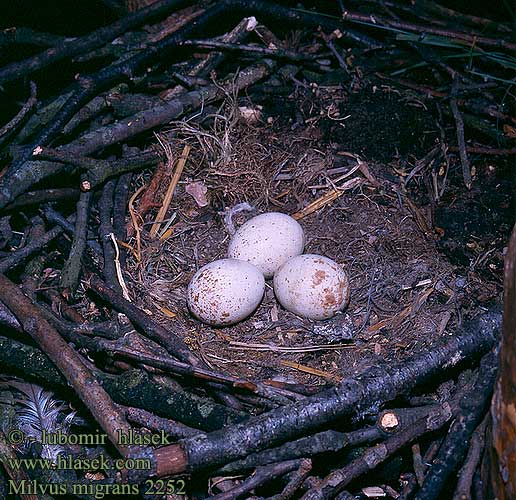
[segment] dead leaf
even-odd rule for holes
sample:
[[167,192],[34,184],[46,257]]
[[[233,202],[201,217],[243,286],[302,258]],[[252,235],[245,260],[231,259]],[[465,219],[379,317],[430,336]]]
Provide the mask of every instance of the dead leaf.
[[506,137],[513,138],[513,139],[516,138],[516,128],[510,125],[506,124],[503,127],[504,132],[506,136]]
[[208,205],[207,194],[208,190],[202,181],[196,181],[188,184],[185,188],[186,192],[192,196],[199,207],[204,207]]

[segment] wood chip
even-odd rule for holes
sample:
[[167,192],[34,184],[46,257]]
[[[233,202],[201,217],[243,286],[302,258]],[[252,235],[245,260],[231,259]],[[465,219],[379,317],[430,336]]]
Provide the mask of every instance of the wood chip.
[[318,198],[318,199],[308,205],[303,209],[291,215],[294,219],[299,220],[319,210],[328,204],[339,198],[344,192],[356,187],[364,182],[364,180],[360,178],[356,177],[351,179],[336,189],[332,190]]
[[341,382],[342,378],[332,374],[321,370],[297,363],[286,360],[281,360],[280,364],[297,370],[306,373],[320,377],[335,383]]
[[134,231],[135,231],[137,245],[136,252],[136,258],[139,263],[141,260],[141,246],[140,227],[138,221],[138,215],[134,207],[134,202],[138,196],[145,188],[145,186],[142,186],[132,195],[129,201],[128,206],[129,211]]
[[175,189],[176,188],[182,173],[191,149],[189,145],[185,145],[181,157],[178,159],[174,173],[171,180],[164,198],[163,203],[157,216],[156,221],[151,227],[150,236],[155,238],[165,217],[171,202]]
[[367,487],[362,489],[362,493],[367,497],[369,498],[373,498],[386,497],[386,493],[382,488],[374,486],[375,487]]

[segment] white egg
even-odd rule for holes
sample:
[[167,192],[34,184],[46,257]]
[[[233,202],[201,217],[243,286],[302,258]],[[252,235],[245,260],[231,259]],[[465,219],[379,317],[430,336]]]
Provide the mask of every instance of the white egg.
[[276,273],[274,277],[274,290],[278,300],[284,308],[300,316],[316,320],[330,318],[339,311],[345,308],[349,301],[350,290],[348,278],[342,267],[334,261],[326,257],[312,254],[307,254],[294,257],[285,263]]
[[294,219],[286,214],[275,212],[271,212],[256,216],[245,223],[238,229],[229,243],[228,252],[228,257],[246,261],[258,267],[263,273],[266,278],[270,278],[286,261],[295,256],[302,254],[305,242],[304,232],[300,224]]
[[187,302],[190,310],[199,320],[212,325],[228,325],[236,323],[247,317],[257,308],[261,301],[264,293],[265,283],[263,275],[258,268],[244,261],[232,259],[222,259],[210,263],[204,266],[197,271],[190,282],[187,292]]

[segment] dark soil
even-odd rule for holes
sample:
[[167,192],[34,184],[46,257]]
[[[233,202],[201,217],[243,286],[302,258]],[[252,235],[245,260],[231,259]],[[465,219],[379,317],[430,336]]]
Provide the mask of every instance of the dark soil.
[[324,121],[323,131],[326,137],[369,160],[388,163],[394,158],[406,158],[410,155],[420,156],[431,148],[437,136],[435,122],[431,114],[417,101],[409,102],[398,94],[389,88],[374,86],[357,94],[351,94],[348,101],[339,106],[340,115],[348,118],[339,122]]

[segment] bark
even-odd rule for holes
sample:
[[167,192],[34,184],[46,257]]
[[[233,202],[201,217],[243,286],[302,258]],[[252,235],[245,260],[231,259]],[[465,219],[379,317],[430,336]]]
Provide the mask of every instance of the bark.
[[[206,368],[206,364],[192,353],[180,337],[176,334],[164,328],[155,322],[147,315],[96,277],[92,277],[91,282],[91,286],[95,293],[111,304],[113,308],[126,315],[132,323],[139,327],[145,334],[145,335],[163,346],[169,353],[185,363],[197,368]],[[227,405],[240,410],[241,406],[234,396],[217,390],[216,395]],[[214,385],[211,381],[209,384]]]
[[366,450],[362,455],[342,468],[332,472],[319,484],[311,489],[303,496],[301,500],[328,500],[332,498],[347,486],[350,482],[374,469],[400,449],[412,441],[427,433],[441,428],[452,416],[449,403],[443,403],[429,412],[427,416],[420,419],[413,425],[392,436],[386,441]]
[[[407,475],[403,478],[407,481],[405,485],[399,496],[399,500],[408,500],[413,498],[413,493],[419,485],[417,475],[412,473]],[[422,472],[425,473],[428,468],[431,464],[440,447],[441,439],[437,439],[431,442],[422,458]]]
[[37,104],[37,96],[36,98],[37,91],[36,84],[31,81],[30,84],[30,88],[31,92],[30,96],[16,116],[0,129],[0,146],[19,128],[29,114]]
[[71,95],[70,89],[69,89],[58,96],[55,96],[49,101],[42,103],[41,108],[36,111],[27,121],[13,140],[14,143],[19,145],[24,143],[29,139],[39,130],[47,124],[56,114]]
[[[58,226],[68,235],[73,238],[75,233],[75,215],[73,215],[68,218],[66,218],[58,212],[49,206],[44,206],[43,211],[44,217],[50,222]],[[87,239],[87,244],[90,249],[96,254],[97,258],[102,258],[102,250],[100,246],[96,240],[91,239]]]
[[21,264],[31,256],[40,250],[62,234],[63,230],[61,227],[54,227],[43,235],[41,238],[30,242],[23,247],[11,253],[11,255],[0,260],[0,273],[4,273],[9,270]]
[[38,135],[25,153],[20,154],[18,159],[10,166],[8,172],[17,171],[24,162],[29,158],[32,151],[35,147],[48,145],[53,139],[59,135],[64,127],[82,107],[102,91],[114,85],[123,79],[133,76],[136,71],[146,65],[150,64],[160,57],[164,57],[168,53],[182,40],[210,21],[224,10],[224,5],[215,5],[195,20],[154,44],[126,59],[106,67],[92,75],[81,78],[65,102],[43,130]]
[[23,207],[36,205],[40,205],[46,202],[77,200],[79,197],[80,193],[79,189],[71,188],[59,188],[55,189],[49,188],[51,189],[45,189],[28,192],[18,197],[11,203],[5,207],[5,211],[18,211],[20,207]]
[[267,449],[257,453],[252,454],[241,460],[227,464],[219,470],[220,473],[229,474],[234,474],[244,470],[276,462],[312,456],[320,453],[337,452],[341,451],[346,448],[368,444],[381,439],[387,435],[383,431],[375,426],[347,432],[341,432],[333,430],[324,431],[316,434],[286,443],[279,447]]
[[66,37],[49,33],[36,31],[27,27],[9,27],[11,28],[6,28],[0,31],[0,47],[4,48],[14,45],[33,45],[47,47],[51,47],[64,42]]
[[428,34],[440,36],[461,42],[468,46],[472,46],[479,45],[487,47],[493,47],[512,51],[516,50],[516,43],[499,38],[493,38],[474,35],[469,33],[426,25],[400,21],[382,19],[377,16],[373,16],[357,12],[345,11],[343,17],[345,21],[360,23],[365,23],[369,26],[379,29],[385,29],[385,26],[417,33],[421,36]]
[[300,460],[290,460],[292,461],[281,462],[270,465],[257,468],[254,474],[234,488],[209,498],[209,500],[233,500],[242,496],[258,487],[263,485],[290,472],[300,469],[306,461]]
[[200,40],[186,40],[181,42],[180,46],[191,46],[205,49],[214,50],[212,49],[234,52],[241,52],[255,57],[260,56],[264,57],[284,59],[292,61],[300,61],[315,62],[316,58],[312,55],[294,51],[281,49],[272,49],[255,45],[248,45],[224,42],[213,40]]
[[[146,110],[114,124],[103,127],[86,134],[69,144],[58,148],[59,152],[69,157],[87,155],[99,150],[128,139],[157,126],[165,124],[179,117],[183,114],[211,101],[225,97],[219,86],[212,85],[203,89],[190,92],[157,107]],[[12,166],[0,181],[0,208],[4,206],[37,182],[43,179],[56,174],[63,169],[63,164],[45,161],[31,161],[24,161],[19,167]],[[236,88],[240,90],[267,76],[274,67],[274,63],[268,61],[264,62],[241,71],[235,81]],[[111,175],[132,169],[133,168],[119,169],[104,174],[104,170],[91,170],[91,183],[95,185]]]
[[505,25],[499,22],[496,22],[490,19],[469,15],[443,6],[431,0],[415,0],[413,4],[416,10],[426,10],[435,15],[439,15],[446,19],[452,19],[463,24],[470,25],[474,27],[481,27],[486,30],[502,30],[506,32],[510,32],[510,29]]
[[[17,457],[11,444],[1,429],[0,432],[0,461],[9,477],[16,485],[30,480],[29,479],[24,468],[16,469],[8,465],[10,462],[16,460]],[[21,494],[20,496],[21,500],[38,500],[38,496],[34,494]]]
[[[118,178],[115,189],[113,204],[113,223],[115,236],[117,240],[125,242],[127,238],[126,225],[126,213],[130,187],[132,178],[132,173],[124,173]],[[122,267],[124,266],[126,257],[126,251],[124,247],[119,246],[120,256],[120,262]]]
[[[169,122],[200,106],[224,97],[224,93],[218,85],[210,85],[204,88],[186,93],[161,105],[145,110],[117,123],[98,129],[84,135],[69,145],[63,146],[62,151],[70,154],[85,155],[119,142],[123,141],[140,133]],[[276,65],[271,61],[265,60],[239,72],[234,81],[235,90],[242,90],[269,75]]]
[[221,386],[226,385],[231,389],[245,392],[249,391],[280,404],[287,404],[293,399],[303,399],[299,395],[285,390],[268,386],[262,383],[238,378],[211,370],[194,366],[157,353],[145,353],[132,349],[129,345],[124,346],[122,342],[115,342],[102,339],[91,339],[83,337],[74,337],[70,339],[76,344],[94,351],[103,352],[121,357],[146,366],[151,366],[164,371],[192,378]]
[[505,259],[505,278],[503,331],[500,355],[500,374],[496,386],[491,410],[493,425],[493,433],[491,469],[493,488],[497,498],[503,500],[516,498],[516,419],[515,415],[516,399],[515,395],[516,391],[516,230],[514,228],[509,244]]
[[484,451],[486,428],[489,421],[489,416],[488,414],[477,428],[473,434],[469,444],[469,449],[463,466],[459,472],[457,484],[453,499],[454,500],[467,500],[470,498],[474,475],[480,462],[482,455]]
[[158,149],[150,148],[137,154],[131,155],[118,159],[103,160],[84,156],[79,156],[73,153],[68,153],[62,149],[40,148],[34,150],[34,156],[43,160],[48,160],[59,163],[73,165],[86,171],[82,177],[81,188],[86,191],[93,189],[110,178],[154,164],[161,158],[162,154]]
[[75,223],[75,227],[71,249],[68,258],[63,267],[61,274],[61,287],[70,291],[73,295],[78,287],[82,264],[82,258],[86,247],[88,226],[88,221],[90,210],[90,205],[92,196],[91,192],[81,193],[77,206],[77,214]]
[[455,121],[459,153],[461,161],[463,177],[467,189],[471,188],[472,181],[470,164],[466,148],[464,129],[464,122],[461,114],[458,108],[456,96],[456,90],[458,87],[458,76],[455,76],[452,88],[452,97],[450,101],[450,107]]
[[383,44],[375,39],[362,33],[346,27],[344,23],[340,20],[321,14],[288,8],[271,2],[260,0],[228,0],[228,4],[242,11],[247,15],[254,14],[260,19],[271,19],[296,26],[302,26],[310,28],[317,28],[320,26],[325,30],[332,31],[339,30],[345,40],[355,45],[371,48],[380,48]]
[[160,325],[156,323],[147,315],[106,284],[96,277],[92,277],[90,281],[91,288],[96,294],[109,303],[116,310],[124,314],[150,338],[165,347],[169,353],[188,364],[197,367],[200,363],[182,340],[174,333],[164,328]]
[[63,128],[63,134],[71,134],[78,126],[92,119],[104,111],[112,108],[112,103],[120,99],[128,89],[128,84],[122,83],[111,89],[107,92],[96,97],[82,107],[70,120]]
[[134,406],[146,409],[158,415],[178,421],[192,427],[209,432],[248,419],[247,414],[233,410],[204,397],[198,396],[183,390],[173,390],[169,387],[161,384],[153,379],[142,370],[134,369],[117,376],[102,375],[101,380],[102,385],[109,394],[113,394],[113,399],[118,403],[125,406]]
[[141,426],[156,432],[164,431],[170,436],[175,439],[180,439],[190,437],[202,433],[201,431],[172,420],[157,416],[149,411],[132,407],[124,407],[125,413],[128,420]]
[[116,256],[115,251],[111,237],[113,233],[112,214],[114,189],[116,184],[116,180],[111,180],[104,185],[98,205],[99,217],[100,221],[99,228],[99,238],[101,242],[103,250],[103,275],[105,280],[110,283],[116,292],[121,294],[122,290],[117,275],[115,261]]

